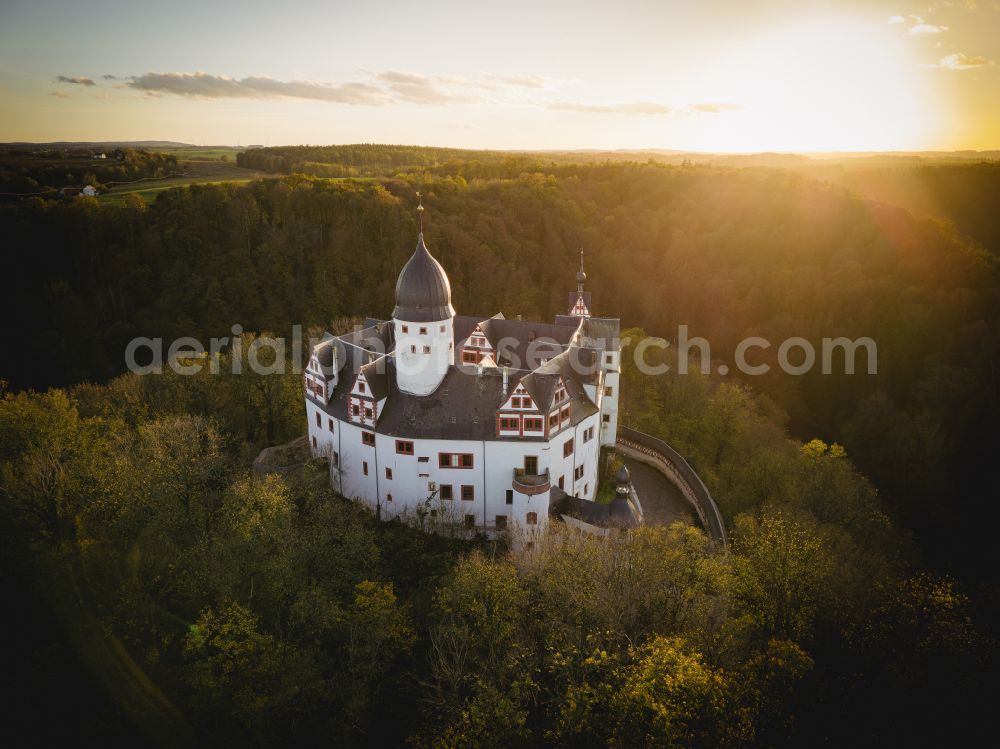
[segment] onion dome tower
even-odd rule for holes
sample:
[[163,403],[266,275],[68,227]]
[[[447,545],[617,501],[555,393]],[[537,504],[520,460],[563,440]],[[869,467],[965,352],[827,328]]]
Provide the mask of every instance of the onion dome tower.
[[429,252],[424,241],[422,222],[423,208],[421,199],[417,208],[420,226],[416,249],[401,271],[396,284],[393,318],[396,346],[396,361],[397,383],[400,390],[413,395],[427,395],[435,391],[454,362],[453,321],[455,312],[452,306],[450,282],[442,266]]

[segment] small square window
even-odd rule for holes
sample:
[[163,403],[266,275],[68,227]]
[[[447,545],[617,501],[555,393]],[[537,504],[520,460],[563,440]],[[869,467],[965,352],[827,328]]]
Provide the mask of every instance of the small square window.
[[602,419],[603,423],[610,423],[611,418],[609,414],[603,414]]
[[401,328],[401,332],[404,334],[408,333],[408,326],[406,325],[402,325]]
[[461,490],[461,497],[463,501],[474,501],[474,486],[470,485],[462,485]]
[[526,523],[529,525],[537,525],[537,512],[528,512],[526,515]]
[[606,363],[609,364],[609,365],[613,363],[613,355],[611,354],[606,354],[605,359]]
[[427,330],[429,330],[425,327],[420,327],[419,330],[419,334],[422,335],[427,335]]
[[423,352],[424,354],[428,354],[432,351],[431,350],[430,346],[425,346],[427,345],[423,346]]
[[439,332],[443,334],[444,333],[446,332],[446,326],[444,325],[440,325],[439,328]]
[[613,388],[611,387],[605,387],[604,391],[604,395],[608,397],[612,397],[613,395]]
[[453,500],[453,489],[452,485],[442,484],[440,487],[440,493],[439,495],[442,500]]
[[363,431],[362,434],[362,440],[363,444],[370,446],[375,446],[375,437],[374,433]]

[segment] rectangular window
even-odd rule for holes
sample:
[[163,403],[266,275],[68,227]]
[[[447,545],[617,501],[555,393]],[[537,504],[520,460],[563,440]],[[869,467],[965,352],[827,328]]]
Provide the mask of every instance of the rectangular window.
[[507,527],[507,515],[497,515],[495,519],[495,526],[497,530],[505,530]]
[[609,414],[603,414],[602,419],[603,423],[610,423],[611,418]]
[[317,411],[315,415],[316,426],[320,428],[321,428],[322,424],[321,419],[321,414]]
[[339,464],[339,454],[336,450],[332,454],[332,462],[334,466],[338,466]]
[[367,476],[369,472],[368,469],[368,463],[367,461],[363,461],[363,475]]
[[446,326],[444,325],[440,325],[439,328],[439,332],[443,334],[446,332]]
[[560,489],[564,489],[564,481],[565,477],[564,476],[560,476],[558,481],[558,485]]
[[374,433],[363,431],[362,434],[362,440],[363,444],[370,446],[375,446],[375,437]]
[[451,484],[447,484],[440,485],[439,495],[442,500],[453,500],[453,488]]
[[558,414],[551,414],[549,417],[549,429],[553,428],[558,427],[559,419]]
[[570,417],[570,408],[571,407],[567,406],[562,409],[561,416],[562,421],[569,421]]
[[359,416],[360,412],[360,408],[358,404],[352,404],[352,415],[355,416]]
[[613,388],[611,387],[605,387],[604,391],[604,395],[610,398],[613,394]]
[[529,525],[537,525],[537,512],[528,512],[526,515],[526,523]]
[[582,465],[577,467],[574,471],[574,479],[577,480],[583,478],[584,472],[584,466]]
[[526,417],[524,420],[524,431],[541,431],[543,428],[543,422],[541,418],[530,418]]
[[393,473],[392,468],[386,467],[385,470],[385,475],[386,479],[391,480],[392,480],[393,476]]
[[425,346],[427,345],[423,346],[423,353],[426,354],[430,354],[431,351],[430,346]]
[[472,351],[464,350],[462,356],[463,363],[470,364],[478,364],[478,356],[476,352]]
[[572,437],[564,443],[563,452],[564,457],[570,456],[573,452],[574,446]]
[[515,417],[502,417],[500,420],[500,426],[502,430],[519,430],[520,424],[520,420]]
[[334,430],[334,422],[332,418],[328,418],[328,430],[331,432],[335,431]]
[[404,334],[408,333],[408,326],[406,325],[402,325],[401,328],[401,332]]
[[613,355],[611,354],[606,354],[605,358],[606,364],[610,364],[609,365],[613,363]]
[[474,486],[470,485],[462,485],[461,490],[461,497],[463,501],[474,501]]
[[506,491],[506,504],[511,505],[513,504],[513,490],[509,489],[507,490]]
[[439,468],[473,468],[473,455],[464,453],[439,453]]
[[393,501],[392,494],[390,493],[386,495],[386,500],[387,502],[391,502]]
[[476,523],[476,516],[473,514],[466,514],[464,518],[464,523],[466,528],[471,529],[475,527]]
[[429,330],[425,327],[420,327],[419,330],[419,334],[422,335],[427,335],[427,330]]
[[358,385],[358,389],[360,393],[365,393],[366,391],[365,387],[365,383],[359,381]]
[[371,408],[367,407],[364,410],[364,414],[366,419],[372,419],[373,413]]
[[317,443],[317,439],[314,435],[312,438],[312,445],[315,450],[318,446]]
[[414,451],[414,444],[412,441],[402,440],[396,440],[395,444],[397,454],[413,455]]
[[416,352],[416,345],[411,345],[410,348],[411,353],[415,354]]

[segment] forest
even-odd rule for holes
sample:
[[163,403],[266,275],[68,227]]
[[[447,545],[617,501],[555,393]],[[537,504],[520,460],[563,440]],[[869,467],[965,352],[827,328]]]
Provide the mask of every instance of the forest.
[[[979,207],[968,222],[947,202],[936,218],[860,195],[861,190],[785,170],[646,163],[517,163],[517,158],[465,161],[451,153],[424,164],[389,148],[371,159],[399,159],[389,178],[332,180],[301,175],[165,191],[153,204],[27,201],[0,207],[8,247],[5,301],[9,325],[0,426],[5,564],[19,571],[26,587],[81,600],[149,680],[157,698],[87,712],[98,734],[130,720],[172,735],[227,745],[596,746],[771,746],[957,743],[976,734],[988,716],[982,688],[996,666],[996,565],[991,523],[1000,346],[997,262]],[[728,376],[697,374],[650,377],[625,369],[623,421],[667,440],[691,461],[717,499],[731,532],[731,549],[719,550],[694,527],[647,528],[600,544],[556,529],[539,551],[515,553],[502,542],[454,540],[374,518],[327,489],[322,465],[285,477],[252,477],[248,466],[258,450],[302,433],[299,377],[123,375],[125,344],[135,336],[210,338],[232,329],[287,334],[293,323],[320,331],[361,315],[388,316],[396,277],[415,240],[414,191],[424,195],[427,243],[449,272],[457,312],[547,318],[561,312],[582,247],[597,313],[621,317],[634,341],[646,334],[673,339],[680,324],[711,342],[713,358],[727,362],[743,337],[870,337],[878,343],[878,374]],[[367,169],[363,155],[340,162],[345,169]],[[36,717],[27,689],[23,716]],[[675,347],[660,354],[677,369]]]

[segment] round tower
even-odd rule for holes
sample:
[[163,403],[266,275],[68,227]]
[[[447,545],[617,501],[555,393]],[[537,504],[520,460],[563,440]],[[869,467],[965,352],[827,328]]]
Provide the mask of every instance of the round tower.
[[396,362],[397,384],[401,391],[415,395],[427,395],[434,392],[455,361],[453,323],[455,313],[451,303],[450,281],[440,263],[432,257],[425,245],[421,226],[416,249],[401,271],[396,285],[393,321],[396,345]]

